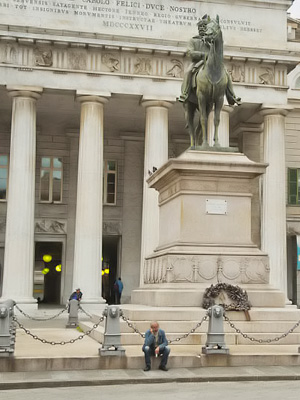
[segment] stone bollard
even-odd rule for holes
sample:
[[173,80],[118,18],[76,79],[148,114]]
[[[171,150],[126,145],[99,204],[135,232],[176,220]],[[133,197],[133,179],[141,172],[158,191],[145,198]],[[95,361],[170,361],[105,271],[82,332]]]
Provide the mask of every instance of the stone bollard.
[[13,355],[14,351],[15,343],[15,334],[16,330],[14,321],[13,321],[15,301],[10,299],[0,304],[0,357],[4,357]]
[[68,322],[66,326],[66,328],[76,328],[78,325],[78,317],[79,301],[74,299],[73,299],[69,301],[69,309],[68,307],[69,317]]
[[99,349],[99,354],[102,356],[125,356],[125,349],[121,345],[120,321],[119,319],[123,312],[117,306],[111,305],[106,308],[103,312],[103,314],[106,318],[105,325],[104,339],[103,344],[101,349]]
[[226,346],[225,342],[225,338],[223,324],[223,317],[224,311],[223,307],[219,305],[215,305],[210,308],[208,312],[210,317],[209,322],[206,345],[202,349],[202,354],[229,354],[229,350]]

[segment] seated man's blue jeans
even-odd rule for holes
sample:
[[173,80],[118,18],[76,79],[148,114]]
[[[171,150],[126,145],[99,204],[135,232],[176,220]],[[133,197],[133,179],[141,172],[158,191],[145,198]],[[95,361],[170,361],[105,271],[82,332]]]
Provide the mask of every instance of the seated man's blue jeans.
[[[145,363],[147,366],[151,366],[151,356],[154,356],[155,354],[155,350],[154,346],[147,346],[143,345],[142,349],[145,355]],[[162,355],[160,366],[166,366],[168,359],[169,354],[170,352],[170,348],[167,346],[162,349],[162,351],[160,348],[159,355]]]

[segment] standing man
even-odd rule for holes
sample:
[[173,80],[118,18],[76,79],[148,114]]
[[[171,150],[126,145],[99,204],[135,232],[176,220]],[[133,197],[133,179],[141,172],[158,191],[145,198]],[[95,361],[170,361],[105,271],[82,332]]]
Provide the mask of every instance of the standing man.
[[168,371],[167,367],[166,367],[170,350],[168,346],[168,341],[166,337],[165,333],[159,326],[158,322],[155,321],[150,324],[150,329],[146,331],[145,336],[145,341],[142,349],[145,355],[145,361],[146,365],[143,371],[147,371],[151,370],[151,356],[157,356],[161,355],[162,357],[161,362],[158,368],[163,371]]
[[121,297],[123,289],[123,284],[120,277],[115,281],[114,285],[115,299],[115,304],[121,304]]

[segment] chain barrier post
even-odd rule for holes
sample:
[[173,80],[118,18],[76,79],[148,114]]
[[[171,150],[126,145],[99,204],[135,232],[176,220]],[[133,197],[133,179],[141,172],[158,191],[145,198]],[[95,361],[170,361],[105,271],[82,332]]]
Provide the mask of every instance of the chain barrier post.
[[118,306],[112,305],[107,307],[103,312],[103,314],[106,318],[105,324],[104,339],[102,346],[99,350],[99,354],[102,356],[125,356],[125,349],[121,345],[120,320],[120,318],[123,314],[122,310],[120,310]]
[[71,301],[70,299],[68,311],[69,313],[68,324],[67,322],[66,328],[76,328],[78,325],[78,317],[79,301],[74,299],[72,299]]
[[225,342],[225,338],[223,324],[223,320],[224,310],[222,306],[218,305],[214,305],[208,310],[208,314],[210,318],[209,322],[206,345],[202,347],[202,354],[229,354],[229,350],[226,346]]
[[9,299],[4,302],[0,304],[0,357],[5,357],[14,355],[15,342],[16,330],[15,324],[13,320],[14,314],[14,308],[15,304],[16,304],[14,300]]

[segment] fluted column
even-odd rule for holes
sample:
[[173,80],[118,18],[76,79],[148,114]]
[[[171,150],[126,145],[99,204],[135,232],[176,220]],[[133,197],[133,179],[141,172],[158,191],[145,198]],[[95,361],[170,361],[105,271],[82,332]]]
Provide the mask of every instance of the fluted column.
[[263,140],[264,152],[264,162],[269,164],[263,179],[263,201],[262,224],[262,250],[268,253],[270,262],[270,284],[276,288],[281,290],[287,294],[287,270],[286,247],[286,179],[285,156],[285,142],[284,138],[285,130],[285,116],[288,112],[283,109],[278,109],[266,108],[261,111],[264,117],[264,136]]
[[75,244],[73,278],[73,289],[80,288],[83,293],[83,297],[82,301],[86,303],[103,303],[104,301],[101,295],[102,289],[101,261],[102,255],[102,202],[103,180],[103,106],[107,101],[105,97],[84,95],[76,97],[81,104],[80,136],[79,145],[78,176],[76,213],[75,236]]
[[141,103],[146,109],[145,141],[144,162],[144,177],[143,200],[142,230],[141,253],[141,263],[140,284],[143,285],[143,268],[145,257],[153,253],[158,244],[159,234],[159,218],[158,195],[155,189],[148,187],[147,180],[149,177],[149,171],[153,174],[153,168],[160,168],[168,159],[168,109],[172,106],[172,102],[157,100],[148,100]]
[[[229,147],[229,139],[230,133],[229,128],[230,114],[233,110],[233,107],[227,106],[229,105],[224,105],[221,111],[220,116],[220,120],[218,132],[219,139],[219,143],[221,147]],[[214,112],[211,112],[209,116],[208,123],[208,135],[209,145],[212,146],[214,145]]]
[[7,87],[8,93],[13,99],[11,130],[10,165],[9,166],[9,185],[7,207],[4,267],[3,286],[2,299],[12,298],[19,303],[28,304],[32,304],[37,303],[33,296],[34,239],[35,182],[36,154],[36,101],[40,96],[42,89],[35,87],[26,88],[24,87]]

